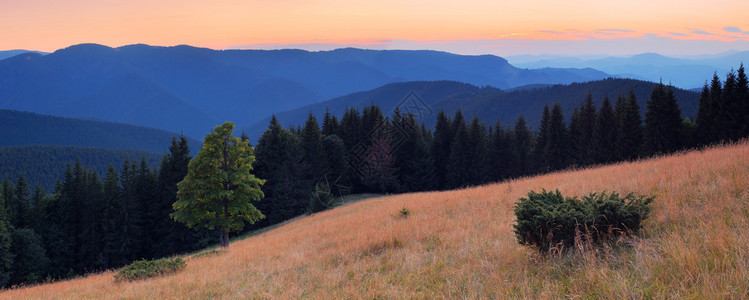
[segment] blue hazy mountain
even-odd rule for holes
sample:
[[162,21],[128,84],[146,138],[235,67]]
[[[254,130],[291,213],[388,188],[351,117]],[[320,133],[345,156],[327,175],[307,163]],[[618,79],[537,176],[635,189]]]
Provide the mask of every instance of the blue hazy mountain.
[[571,69],[549,68],[531,70],[516,68],[502,58],[494,56],[466,56],[434,51],[392,51],[364,50],[351,48],[317,52],[298,50],[215,50],[187,46],[165,47],[134,45],[114,48],[93,44],[81,44],[56,51],[50,54],[26,53],[0,60],[0,108],[27,111],[61,116],[123,122],[178,132],[200,138],[216,125],[228,120],[235,122],[241,127],[248,126],[272,114],[360,91],[373,89],[389,83],[422,80],[449,80],[504,89],[531,84],[555,84],[588,81],[609,77],[605,73],[591,69]]
[[29,53],[44,54],[48,54],[46,53],[37,51],[25,50],[18,49],[16,50],[12,50],[0,51],[0,60],[1,60],[12,57],[22,54]]
[[[606,95],[614,104],[618,95],[628,95],[631,88],[637,97],[643,115],[645,111],[645,103],[649,98],[656,83],[629,79],[608,79],[563,85],[529,85],[506,91],[491,87],[481,87],[453,81],[429,81],[392,83],[369,91],[355,93],[288,111],[275,114],[279,121],[286,127],[303,125],[310,112],[316,116],[320,123],[327,109],[340,119],[346,108],[355,107],[361,112],[364,107],[373,104],[377,105],[387,114],[391,114],[396,106],[402,111],[421,114],[420,121],[431,128],[435,122],[436,115],[442,108],[450,117],[459,107],[468,120],[477,115],[484,123],[491,124],[499,120],[506,126],[514,123],[519,115],[523,114],[530,128],[538,127],[543,106],[557,102],[562,105],[564,114],[568,119],[574,107],[581,105],[590,90],[595,103],[599,106]],[[694,118],[697,111],[699,93],[676,88],[674,92],[684,117]],[[268,126],[270,117],[246,128],[247,134],[255,141]]]
[[[161,130],[126,124],[109,122],[76,119],[43,115],[33,113],[5,110],[0,110],[0,147],[17,146],[47,146],[52,145],[115,149],[123,149],[156,153],[166,153],[173,137],[179,134]],[[202,142],[188,137],[188,144],[194,154],[200,149]]]
[[669,57],[654,53],[646,53],[624,57],[599,56],[583,57],[557,56],[517,56],[508,58],[514,65],[527,68],[542,68],[546,67],[569,68],[594,68],[618,77],[638,79],[650,81],[657,81],[661,80],[665,83],[670,83],[678,87],[688,89],[699,88],[716,73],[722,79],[732,68],[736,68],[743,62],[749,62],[749,51],[732,52],[715,55],[709,55],[679,58]]

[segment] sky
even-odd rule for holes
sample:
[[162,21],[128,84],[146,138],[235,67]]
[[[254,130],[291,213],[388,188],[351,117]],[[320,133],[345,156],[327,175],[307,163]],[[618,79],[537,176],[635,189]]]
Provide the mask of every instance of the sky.
[[585,55],[594,54],[623,55],[653,52],[675,56],[696,55],[749,50],[749,1],[745,0],[502,0],[423,1],[385,0],[370,1],[348,0],[210,0],[0,0],[0,50],[24,49],[50,52],[80,43],[96,43],[114,47],[139,43],[163,46],[184,44],[215,49],[264,49],[297,48],[312,50],[325,50],[343,47],[354,47],[372,49],[433,49],[462,54],[527,55]]

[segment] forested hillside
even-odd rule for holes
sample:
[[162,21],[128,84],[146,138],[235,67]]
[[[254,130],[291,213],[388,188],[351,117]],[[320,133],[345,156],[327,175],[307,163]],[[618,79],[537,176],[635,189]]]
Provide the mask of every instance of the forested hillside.
[[157,166],[164,154],[141,151],[137,150],[111,149],[71,146],[49,146],[24,146],[0,147],[0,176],[14,180],[21,175],[25,176],[27,181],[31,187],[38,186],[49,192],[53,192],[56,182],[65,175],[65,170],[78,162],[94,171],[101,176],[106,173],[109,166],[113,166],[120,170],[125,161],[140,162],[144,157],[149,166]]
[[[333,115],[341,117],[346,109],[351,107],[361,110],[365,107],[373,104],[381,108],[386,115],[390,116],[397,105],[401,110],[413,112],[419,117],[417,121],[422,122],[429,128],[434,128],[436,112],[443,110],[449,115],[454,114],[459,107],[467,118],[478,116],[484,123],[493,123],[499,120],[507,125],[522,114],[530,128],[537,129],[541,120],[540,112],[544,106],[559,102],[566,117],[570,116],[574,107],[581,105],[586,96],[590,92],[596,105],[600,105],[606,95],[612,100],[621,95],[628,95],[631,89],[638,101],[638,105],[643,107],[656,83],[627,79],[610,79],[565,85],[530,87],[509,91],[505,91],[490,87],[478,87],[473,85],[448,81],[429,81],[394,83],[369,91],[356,93],[288,111],[275,114],[284,127],[302,125],[310,112],[320,119],[328,111]],[[674,88],[673,91],[684,116],[694,119],[696,115],[699,93]],[[245,130],[253,141],[261,135],[271,117],[249,127]]]
[[[180,134],[156,129],[120,123],[58,117],[25,112],[6,110],[0,110],[0,147],[11,146],[44,145],[73,146],[99,148],[136,150],[157,153],[165,153],[172,138]],[[193,139],[187,139],[190,146],[197,151],[200,147],[200,141]]]

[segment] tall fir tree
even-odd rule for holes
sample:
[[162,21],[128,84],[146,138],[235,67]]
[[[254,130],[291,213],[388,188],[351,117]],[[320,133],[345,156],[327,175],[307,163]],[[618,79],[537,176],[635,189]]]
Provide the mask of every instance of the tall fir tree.
[[643,143],[643,134],[642,119],[639,106],[633,89],[630,89],[628,97],[618,96],[615,109],[615,113],[617,121],[616,130],[616,138],[617,160],[632,160],[638,158],[641,154],[641,150]]
[[467,184],[470,185],[478,185],[489,182],[488,175],[488,169],[487,160],[488,152],[487,139],[488,141],[486,130],[484,126],[480,121],[477,115],[472,118],[472,119],[468,128],[467,148],[468,152],[467,155],[466,168],[468,173]]
[[446,188],[446,178],[447,170],[446,170],[454,137],[454,133],[452,129],[451,121],[444,111],[445,110],[440,110],[438,114],[437,114],[433,140],[432,152],[434,159],[434,166],[436,177],[436,189],[442,189]]
[[737,115],[737,122],[739,126],[736,129],[736,134],[735,139],[749,137],[749,80],[747,77],[743,63],[742,63],[737,71],[737,105],[734,113]]
[[596,122],[593,132],[593,136],[595,155],[595,162],[604,164],[612,162],[617,159],[617,147],[616,143],[617,139],[616,119],[613,107],[611,105],[609,98],[605,97],[599,110],[596,116]]
[[672,88],[668,88],[660,82],[655,86],[647,103],[646,124],[644,133],[645,143],[647,154],[669,153],[678,150],[682,146],[681,130],[682,122],[681,113],[676,101]]
[[546,128],[546,140],[542,154],[542,161],[548,170],[559,170],[568,166],[568,148],[569,142],[561,106],[558,102],[553,106],[549,116],[548,126]]
[[262,189],[266,197],[257,204],[257,208],[267,217],[261,220],[255,228],[277,223],[305,213],[309,202],[309,196],[312,191],[312,184],[304,179],[305,174],[309,173],[300,139],[297,135],[282,127],[274,115],[268,127],[258,141],[256,154],[256,161],[254,167],[256,176],[267,180]]
[[457,110],[452,122],[452,130],[455,135],[450,148],[450,153],[447,162],[445,178],[446,188],[451,189],[459,188],[467,186],[469,183],[470,175],[468,170],[470,151],[470,139],[468,129],[461,112]]
[[326,106],[326,113],[325,113],[322,125],[322,130],[321,134],[324,136],[333,135],[341,136],[340,128],[338,120],[336,116],[331,114],[329,109]]
[[596,121],[596,107],[592,97],[592,93],[589,91],[579,111],[578,120],[578,124],[576,130],[576,135],[572,141],[573,153],[575,153],[575,162],[580,165],[583,166],[591,164],[595,162],[595,146],[593,134]]
[[547,163],[546,152],[548,142],[548,138],[550,123],[550,113],[549,108],[547,103],[543,109],[541,118],[539,128],[536,135],[536,140],[534,148],[532,157],[533,165],[534,172],[541,172],[541,173],[549,171],[549,167]]
[[326,166],[324,159],[322,159],[323,155],[322,136],[316,117],[310,112],[300,135],[302,146],[304,150],[304,158],[309,168],[309,173],[305,176],[313,185],[322,180],[326,176],[329,171],[325,168]]
[[10,280],[12,275],[13,261],[14,256],[11,250],[12,237],[11,232],[11,226],[8,220],[6,209],[6,204],[5,199],[2,193],[0,193],[0,288],[5,287]]
[[514,129],[514,154],[515,160],[512,161],[512,168],[513,172],[509,174],[512,177],[516,177],[529,174],[532,166],[531,159],[533,143],[532,135],[526,124],[524,116],[521,114],[516,121]]

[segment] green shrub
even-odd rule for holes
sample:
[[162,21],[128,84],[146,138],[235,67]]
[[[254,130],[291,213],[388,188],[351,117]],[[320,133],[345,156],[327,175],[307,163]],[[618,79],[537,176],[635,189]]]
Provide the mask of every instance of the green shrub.
[[530,191],[527,198],[521,198],[514,209],[517,220],[514,226],[516,236],[520,244],[536,247],[540,252],[548,252],[551,248],[560,249],[567,249],[582,237],[594,244],[598,244],[616,237],[632,235],[638,232],[642,225],[642,221],[648,217],[653,197],[637,196],[631,193],[622,198],[616,193],[593,193],[580,199],[563,197],[559,191],[551,192],[544,190],[540,193]]
[[404,207],[400,210],[399,209],[398,215],[395,217],[400,218],[407,218],[410,214],[410,210],[408,208]]
[[120,268],[115,276],[115,281],[131,281],[175,273],[183,269],[186,265],[185,261],[181,258],[177,257],[172,259],[164,258],[156,260],[142,260],[136,261],[124,267]]

